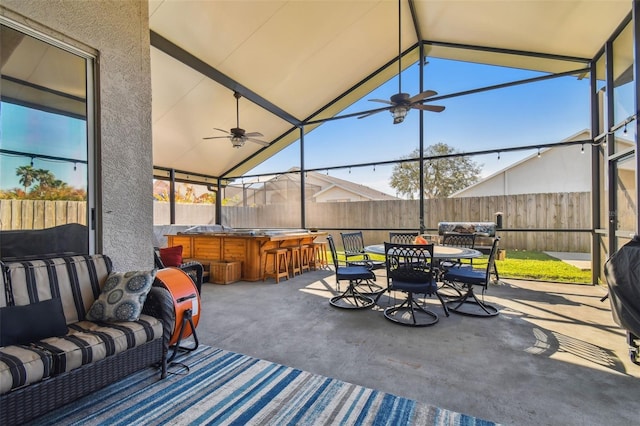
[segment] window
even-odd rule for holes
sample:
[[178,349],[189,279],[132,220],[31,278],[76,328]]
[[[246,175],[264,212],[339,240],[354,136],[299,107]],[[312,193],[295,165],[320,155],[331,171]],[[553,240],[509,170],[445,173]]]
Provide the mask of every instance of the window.
[[0,231],[21,232],[22,239],[48,228],[63,229],[73,228],[74,236],[73,249],[64,246],[64,241],[59,238],[45,239],[45,244],[35,248],[33,253],[11,253],[11,247],[7,247],[8,238],[3,243],[2,257],[70,252],[93,253],[94,240],[90,218],[94,203],[92,196],[92,154],[94,145],[93,130],[93,68],[94,58],[90,55],[2,18],[0,22],[0,73],[1,77],[0,122]]

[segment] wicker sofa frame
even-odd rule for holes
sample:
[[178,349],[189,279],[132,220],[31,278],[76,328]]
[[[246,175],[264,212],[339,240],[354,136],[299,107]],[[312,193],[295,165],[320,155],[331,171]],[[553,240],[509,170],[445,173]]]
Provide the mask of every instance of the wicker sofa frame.
[[172,297],[166,289],[154,283],[145,302],[143,313],[160,319],[163,327],[163,338],[158,338],[119,353],[66,372],[0,395],[0,425],[14,425],[26,423],[53,410],[100,389],[144,368],[152,367],[158,369],[160,380],[167,376],[167,358],[169,342],[175,321],[175,314]]
[[118,354],[84,366],[71,371],[11,392],[0,397],[0,424],[5,425],[21,424],[62,406],[90,393],[96,391],[141,369],[158,363],[164,356],[163,344],[160,338]]

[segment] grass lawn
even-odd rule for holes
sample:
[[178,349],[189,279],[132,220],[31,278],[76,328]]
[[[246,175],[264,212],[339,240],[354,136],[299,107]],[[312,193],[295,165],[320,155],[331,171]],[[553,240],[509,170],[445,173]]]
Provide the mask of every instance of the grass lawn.
[[528,251],[515,251],[507,250],[505,260],[500,261],[496,261],[497,267],[500,277],[509,278],[536,279],[536,280],[591,284],[591,270],[582,270],[550,256],[542,252]]

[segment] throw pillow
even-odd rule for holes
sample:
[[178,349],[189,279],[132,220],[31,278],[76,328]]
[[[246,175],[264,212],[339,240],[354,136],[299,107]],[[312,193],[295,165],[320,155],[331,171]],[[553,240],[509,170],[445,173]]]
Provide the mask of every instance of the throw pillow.
[[50,337],[56,337],[66,335],[68,331],[60,297],[22,306],[9,306],[0,308],[0,346],[6,346],[32,343]]
[[88,313],[86,318],[91,321],[137,321],[142,311],[143,305],[154,281],[156,273],[156,269],[148,271],[112,272],[107,279],[100,295],[93,304]]
[[165,267],[179,267],[183,262],[182,256],[183,248],[182,244],[177,246],[162,248],[159,249],[161,259]]

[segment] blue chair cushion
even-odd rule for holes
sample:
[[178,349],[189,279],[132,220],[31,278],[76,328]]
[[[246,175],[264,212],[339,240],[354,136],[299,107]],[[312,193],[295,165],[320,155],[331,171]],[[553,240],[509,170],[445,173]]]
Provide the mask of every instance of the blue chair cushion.
[[373,279],[376,277],[371,270],[363,266],[351,266],[347,267],[338,267],[336,274],[339,279],[349,280],[362,279]]
[[436,292],[437,288],[437,283],[435,279],[428,282],[419,282],[421,283],[401,281],[396,279],[392,279],[391,283],[394,290],[406,291],[407,292],[420,293],[431,294]]
[[450,269],[444,274],[443,279],[447,281],[457,281],[477,285],[485,285],[487,278],[485,270],[476,270],[471,267],[460,267]]

